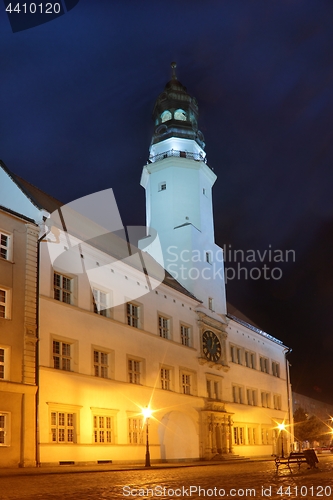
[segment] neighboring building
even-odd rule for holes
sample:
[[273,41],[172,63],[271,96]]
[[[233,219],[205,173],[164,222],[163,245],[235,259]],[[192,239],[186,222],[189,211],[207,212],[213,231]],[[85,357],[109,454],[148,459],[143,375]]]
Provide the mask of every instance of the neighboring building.
[[[25,205],[24,195],[13,182],[3,164],[0,162],[0,204],[6,203],[6,206],[0,206],[0,466],[34,466],[36,462],[36,371],[37,281],[37,243],[39,228],[26,214],[32,215]],[[19,204],[21,198],[24,204]]]
[[293,409],[293,414],[298,408],[302,408],[309,417],[315,416],[324,422],[332,422],[333,414],[333,405],[311,398],[293,391],[292,393]]
[[[105,230],[100,239],[95,236],[96,223],[86,221],[81,227],[94,237],[80,245],[80,228],[76,228],[74,215],[69,223],[65,206],[51,217],[51,232],[43,231],[40,244],[39,317],[39,462],[43,464],[72,463],[139,462],[145,459],[145,424],[141,411],[148,405],[154,412],[148,423],[151,458],[155,461],[210,459],[217,456],[239,454],[248,456],[276,454],[289,448],[291,440],[287,431],[279,434],[278,424],[290,422],[288,365],[285,356],[288,350],[282,343],[253,325],[237,311],[226,305],[222,250],[214,242],[211,188],[217,178],[205,161],[203,136],[197,129],[198,108],[195,101],[174,76],[156,102],[154,112],[155,126],[149,163],[144,167],[141,181],[146,190],[147,224],[158,231],[167,272],[162,283],[155,288],[146,270],[152,259],[146,252],[138,253],[137,265],[129,264],[128,244]],[[39,222],[59,208],[59,204],[36,188],[24,183],[27,200],[33,200],[39,212],[31,218]],[[148,228],[147,237],[139,242],[158,262],[163,263],[157,244]],[[143,290],[140,298],[132,299],[126,288]],[[73,267],[69,269],[65,261],[68,256],[73,257]],[[92,271],[100,268],[100,278],[92,279]],[[12,176],[11,180],[16,186],[19,181]]]

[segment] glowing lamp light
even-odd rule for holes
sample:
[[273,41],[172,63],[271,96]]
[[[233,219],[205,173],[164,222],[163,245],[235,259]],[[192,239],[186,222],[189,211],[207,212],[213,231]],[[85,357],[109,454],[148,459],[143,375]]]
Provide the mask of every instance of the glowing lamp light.
[[150,418],[153,412],[152,411],[149,407],[150,406],[143,408],[142,411],[142,415],[143,415],[145,420]]
[[281,423],[277,425],[279,430],[282,431],[286,429],[284,428],[286,428],[284,423]]

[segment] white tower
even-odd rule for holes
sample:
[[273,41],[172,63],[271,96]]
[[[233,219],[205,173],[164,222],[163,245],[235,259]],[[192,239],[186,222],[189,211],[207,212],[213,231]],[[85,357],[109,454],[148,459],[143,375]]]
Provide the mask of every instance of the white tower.
[[[146,226],[157,231],[162,249],[165,269],[190,292],[203,302],[204,306],[220,314],[226,314],[223,250],[214,243],[214,226],[212,204],[212,187],[217,177],[206,162],[205,144],[203,135],[197,128],[198,108],[196,99],[190,96],[185,88],[177,79],[175,72],[176,64],[172,63],[173,73],[171,81],[167,83],[164,90],[157,99],[153,113],[155,128],[150,149],[149,161],[143,168],[141,184],[146,189]],[[160,260],[152,244],[149,251],[155,259]],[[147,238],[143,246],[147,247]]]

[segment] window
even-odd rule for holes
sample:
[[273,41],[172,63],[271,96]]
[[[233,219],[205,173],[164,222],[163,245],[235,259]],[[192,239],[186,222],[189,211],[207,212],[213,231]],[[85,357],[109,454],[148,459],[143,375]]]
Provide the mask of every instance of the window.
[[236,403],[243,403],[243,388],[239,386],[235,386],[235,384],[232,388],[233,398],[233,402]]
[[109,416],[94,415],[93,419],[94,425],[94,443],[101,443],[110,444],[114,442],[113,435],[113,417]]
[[185,394],[191,394],[191,375],[189,374],[183,374],[181,375],[182,393]]
[[208,306],[209,310],[213,311],[214,309],[213,310],[214,305],[213,302],[213,298],[209,297],[208,300]]
[[206,380],[207,396],[209,399],[220,400],[220,383],[218,380],[211,378],[207,378]]
[[10,290],[2,288],[0,288],[0,318],[6,319],[10,319]]
[[108,294],[98,289],[94,288],[93,291],[93,303],[94,311],[95,313],[105,317],[109,317],[108,296]]
[[244,443],[244,428],[242,427],[233,427],[234,440],[234,444],[237,445],[243,445]]
[[7,413],[0,412],[0,446],[7,446],[10,444],[9,441],[9,414]]
[[0,232],[0,258],[7,260],[11,260],[11,236],[8,234],[1,231]]
[[254,428],[248,427],[248,444],[253,444],[253,445],[257,443],[257,432],[256,428]]
[[71,371],[71,352],[72,344],[55,340],[53,340],[53,367],[60,370]]
[[171,390],[171,369],[167,368],[161,368],[160,372],[161,388],[165,390]]
[[5,350],[4,348],[0,348],[0,379],[4,379],[5,377]]
[[174,118],[175,120],[186,121],[186,115],[185,111],[181,109],[177,109],[174,113]]
[[280,376],[280,364],[276,362],[273,361],[272,364],[272,375],[279,378]]
[[75,414],[73,413],[51,411],[51,441],[55,443],[75,443]]
[[253,389],[247,389],[247,404],[249,405],[256,406],[257,404],[257,391]]
[[181,340],[182,345],[189,346],[190,346],[190,329],[188,326],[182,325],[180,326]]
[[140,310],[139,306],[132,303],[127,303],[127,324],[136,328],[139,328],[139,310]]
[[95,377],[108,378],[108,353],[103,352],[95,350],[93,351],[94,363],[94,373]]
[[137,360],[133,359],[128,359],[128,372],[129,382],[135,384],[140,384],[141,374],[141,362]]
[[210,251],[209,252],[205,252],[205,256],[206,262],[211,264],[212,262],[212,255]]
[[163,123],[167,121],[171,120],[172,116],[171,112],[168,110],[164,111],[161,115],[161,119],[162,123]]
[[168,318],[161,316],[160,315],[158,319],[159,327],[159,333],[160,337],[168,339],[169,337],[170,339],[170,321]]
[[260,370],[265,373],[269,373],[269,363],[267,358],[261,357],[260,358]]
[[230,349],[231,360],[233,363],[242,364],[242,349],[232,345],[231,344]]
[[281,410],[281,396],[279,395],[273,395],[273,403],[274,409],[279,410]]
[[269,408],[270,406],[270,393],[264,392],[262,392],[261,395],[261,399],[262,407]]
[[269,428],[267,428],[263,427],[261,430],[261,438],[262,444],[271,444],[271,432]]
[[166,190],[167,184],[166,186],[166,182],[163,182],[159,183],[158,191],[159,189],[159,191],[163,191]]
[[247,351],[245,351],[245,363],[247,367],[254,369],[256,368],[255,363],[255,354],[251,352]]
[[72,279],[61,274],[54,272],[54,299],[68,304],[72,304]]
[[129,443],[132,444],[143,444],[143,420],[140,416],[135,418],[130,418],[128,419],[129,439]]

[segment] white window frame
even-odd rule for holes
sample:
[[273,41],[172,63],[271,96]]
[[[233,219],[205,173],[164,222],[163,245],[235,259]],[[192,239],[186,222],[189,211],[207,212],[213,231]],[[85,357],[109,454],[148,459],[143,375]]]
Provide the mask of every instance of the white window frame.
[[0,320],[3,319],[11,319],[11,289],[1,286],[0,289]]
[[280,378],[280,363],[273,361],[272,362],[272,375],[278,378]]
[[238,425],[233,427],[233,444],[237,446],[240,445],[244,445],[245,443],[245,427],[240,425]]
[[242,365],[242,348],[238,347],[238,346],[231,344],[230,347],[230,353],[231,361],[236,364]]
[[108,415],[94,415],[93,418],[93,444],[114,444],[114,428],[113,417]]
[[191,327],[185,324],[181,323],[180,326],[180,334],[181,344],[188,347],[191,347]]
[[233,401],[234,403],[243,404],[243,387],[238,385],[232,385],[232,391]]
[[160,371],[160,385],[161,389],[170,391],[171,389],[172,391],[172,369],[169,367],[161,366]]
[[196,373],[186,368],[180,368],[179,374],[180,378],[180,391],[182,394],[189,395],[196,395],[197,390],[196,383]]
[[167,339],[171,339],[171,319],[168,317],[162,314],[158,314],[158,326],[159,336],[162,338]]
[[206,387],[207,395],[208,399],[219,400],[221,400],[222,383],[221,379],[215,376],[211,375],[206,375]]
[[11,413],[7,412],[0,411],[0,447],[6,447],[10,446],[11,442],[11,431],[10,433],[11,427],[10,429],[11,423]]
[[55,444],[76,443],[76,416],[75,412],[71,411],[58,410],[52,410],[50,413],[50,422],[51,442]]
[[[12,234],[2,230],[0,230],[0,260],[4,259],[2,260],[12,261],[12,240],[13,242]],[[7,243],[4,242],[5,238],[7,241]]]
[[261,406],[265,408],[270,408],[270,393],[268,392],[262,391],[261,394]]
[[281,410],[282,406],[281,405],[281,395],[277,394],[274,394],[273,397],[273,405],[274,409],[279,410]]
[[126,303],[126,324],[135,328],[141,328],[141,312],[142,306],[134,302],[130,301]]
[[[53,298],[59,302],[71,305],[73,305],[74,301],[73,299],[74,295],[74,281],[73,277],[71,277],[57,271],[53,271]],[[55,283],[57,275],[59,278],[59,285]],[[55,295],[59,294],[58,299]]]
[[110,378],[110,352],[97,348],[93,348],[93,362],[94,376],[96,377],[103,378],[107,379]]
[[166,181],[163,181],[159,183],[158,187],[158,191],[165,191],[167,189],[167,185]]
[[[52,356],[53,362],[52,364],[54,369],[65,371],[73,371],[73,351],[74,347],[72,343],[66,340],[61,340],[57,338],[52,338]],[[55,366],[58,364],[55,359],[59,359],[59,366]],[[59,352],[54,349],[59,346]]]
[[10,346],[0,345],[0,380],[9,380],[9,376],[10,356]]
[[248,388],[246,389],[247,399],[247,404],[251,406],[257,406],[257,391],[256,389]]
[[138,358],[134,356],[127,356],[127,372],[128,382],[132,384],[139,385],[143,385],[144,375],[144,361],[142,358]]
[[104,290],[102,290],[96,287],[92,287],[92,299],[93,309],[94,313],[104,317],[110,318],[110,294]]
[[269,374],[269,362],[268,358],[264,357],[265,356],[260,356],[260,368],[261,372]]
[[132,445],[143,445],[144,443],[144,438],[143,434],[144,426],[143,417],[138,415],[129,415],[128,418],[128,443]]
[[246,367],[253,369],[256,369],[256,358],[255,353],[247,350],[245,352],[245,363]]

